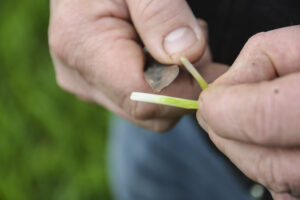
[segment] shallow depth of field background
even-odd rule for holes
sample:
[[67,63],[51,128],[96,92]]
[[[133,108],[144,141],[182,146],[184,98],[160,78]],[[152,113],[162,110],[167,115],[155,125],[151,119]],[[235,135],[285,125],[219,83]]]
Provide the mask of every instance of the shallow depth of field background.
[[97,106],[84,103],[63,91],[56,85],[54,72],[48,50],[47,37],[47,31],[49,12],[49,1],[41,0],[28,0],[24,1],[14,0],[0,0],[0,7],[0,200],[44,200],[48,199],[63,200],[91,200],[110,199],[107,181],[106,162],[106,138],[108,115],[107,111]]

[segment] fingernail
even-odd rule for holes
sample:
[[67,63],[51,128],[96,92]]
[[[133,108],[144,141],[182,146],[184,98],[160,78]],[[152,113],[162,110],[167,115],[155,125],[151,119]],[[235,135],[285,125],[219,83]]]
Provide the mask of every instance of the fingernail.
[[164,42],[164,47],[167,53],[171,55],[172,54],[180,52],[186,49],[194,44],[197,40],[197,38],[195,34],[190,28],[186,27],[182,27],[173,31],[166,36]]

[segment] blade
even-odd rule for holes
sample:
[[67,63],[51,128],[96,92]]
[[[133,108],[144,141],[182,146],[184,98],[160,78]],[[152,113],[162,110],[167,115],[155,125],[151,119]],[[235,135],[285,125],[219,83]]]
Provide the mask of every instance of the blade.
[[152,58],[147,52],[146,54],[146,60],[147,58],[146,65],[146,69],[144,73],[146,81],[151,87],[154,91],[155,92],[159,92],[168,86],[178,77],[179,73],[179,67],[176,65],[166,65],[159,63]]

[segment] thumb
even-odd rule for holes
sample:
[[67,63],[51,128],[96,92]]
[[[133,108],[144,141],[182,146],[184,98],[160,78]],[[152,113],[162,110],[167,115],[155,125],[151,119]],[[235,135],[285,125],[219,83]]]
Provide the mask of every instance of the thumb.
[[141,38],[148,50],[154,58],[162,63],[168,64],[175,63],[180,64],[179,57],[184,56],[192,61],[196,61],[203,54],[205,47],[205,38],[203,33],[186,1],[180,0],[135,0],[127,0],[127,2],[133,22]]
[[206,129],[212,129],[215,133],[223,138],[261,145],[278,146],[299,146],[300,142],[300,125],[299,121],[300,115],[299,101],[296,100],[300,98],[300,90],[298,90],[300,83],[300,73],[295,73],[270,81],[256,83],[233,85],[213,85],[201,93],[199,101],[199,109],[197,115],[199,123]]

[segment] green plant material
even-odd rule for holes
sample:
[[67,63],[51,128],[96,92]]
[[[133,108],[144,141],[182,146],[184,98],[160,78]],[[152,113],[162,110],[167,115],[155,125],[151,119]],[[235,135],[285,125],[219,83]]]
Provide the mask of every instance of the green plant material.
[[196,69],[185,57],[181,57],[180,59],[182,63],[191,74],[196,80],[202,89],[202,90],[206,90],[204,89],[208,88],[208,84],[205,80],[199,73]]
[[151,103],[164,105],[177,107],[187,109],[198,109],[198,102],[194,100],[190,100],[186,99],[173,97],[160,95],[151,94],[145,93],[133,92],[131,95],[130,99],[136,101]]

